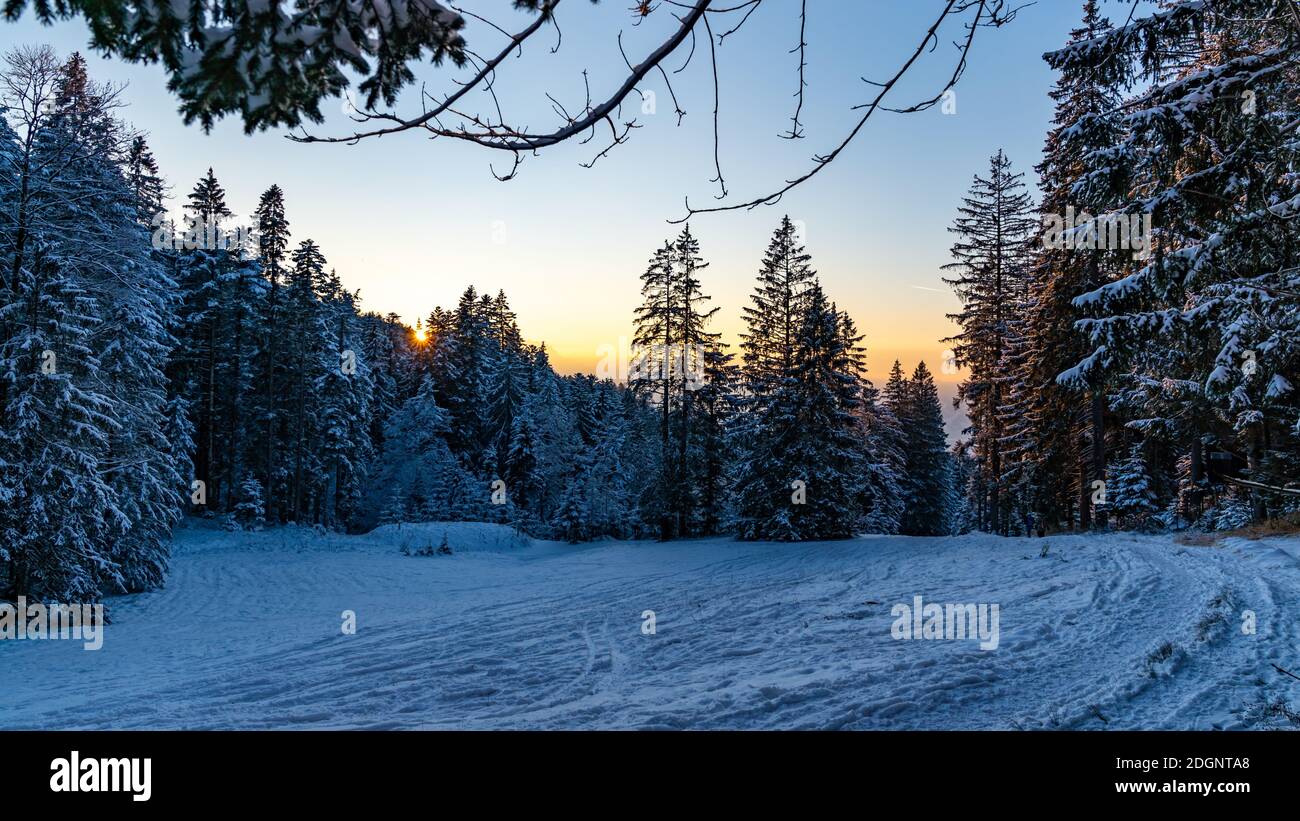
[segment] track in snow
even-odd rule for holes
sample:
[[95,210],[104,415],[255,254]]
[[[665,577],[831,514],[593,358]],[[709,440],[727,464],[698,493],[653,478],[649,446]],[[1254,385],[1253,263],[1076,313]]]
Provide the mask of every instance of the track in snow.
[[[724,539],[569,546],[518,540],[509,529],[490,525],[441,524],[382,528],[363,537],[324,536],[292,528],[254,534],[229,534],[199,526],[180,530],[169,585],[156,593],[113,599],[103,650],[88,653],[69,641],[0,642],[0,728],[1237,728],[1262,726],[1259,706],[1278,698],[1300,701],[1300,686],[1270,666],[1300,667],[1300,540],[1230,541],[1224,548],[1182,547],[1165,538],[1116,535],[1024,540],[974,535],[950,538],[869,537],[843,542],[791,544],[741,543]],[[929,602],[998,603],[1001,645],[982,652],[974,641],[895,641],[890,607],[917,595]],[[400,556],[398,545],[437,544],[445,531],[457,553],[449,558]],[[343,610],[356,611],[358,634],[340,633]],[[1258,634],[1241,633],[1241,612],[1256,612]],[[643,636],[641,613],[655,610],[657,633]]]

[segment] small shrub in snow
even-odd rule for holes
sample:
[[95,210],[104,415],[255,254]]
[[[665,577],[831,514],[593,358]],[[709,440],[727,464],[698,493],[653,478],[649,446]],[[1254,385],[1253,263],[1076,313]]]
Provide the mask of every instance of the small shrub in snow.
[[233,520],[241,528],[245,530],[261,530],[265,523],[265,508],[263,499],[262,484],[255,478],[250,478],[241,483],[239,491],[239,501],[233,509]]
[[437,549],[430,543],[413,550],[407,545],[401,545],[400,552],[403,556],[430,557],[437,555],[452,555],[453,552],[448,542],[445,532]]
[[1146,660],[1147,674],[1152,678],[1166,677],[1173,674],[1181,665],[1185,652],[1172,642],[1166,641],[1150,653]]
[[1215,511],[1214,526],[1216,530],[1233,530],[1244,527],[1251,522],[1252,514],[1250,505],[1247,501],[1236,496],[1229,496],[1222,501]]

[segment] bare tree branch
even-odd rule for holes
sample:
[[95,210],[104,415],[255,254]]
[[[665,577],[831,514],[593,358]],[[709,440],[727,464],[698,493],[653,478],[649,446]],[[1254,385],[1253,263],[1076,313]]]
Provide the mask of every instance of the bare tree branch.
[[901,79],[912,67],[936,38],[939,28],[949,17],[972,8],[976,9],[975,20],[969,26],[968,38],[958,60],[958,67],[949,81],[936,97],[953,86],[959,78],[981,21],[988,12],[991,21],[998,21],[1002,4],[1001,0],[948,0],[943,9],[911,55],[893,76],[883,83],[867,81],[881,90],[870,102],[853,108],[866,110],[849,134],[829,153],[813,156],[813,168],[801,175],[788,181],[779,190],[743,202],[702,208],[693,208],[687,198],[685,204],[687,213],[680,218],[667,220],[672,224],[682,223],[699,214],[748,209],[778,203],[784,194],[815,176],[834,161],[862,130],[875,112],[883,107],[884,99]]
[[804,91],[807,85],[805,78],[806,60],[806,40],[807,0],[801,0],[799,42],[791,53],[797,51],[799,55],[797,102],[796,110],[792,117],[792,123],[789,133],[780,136],[791,140],[804,138],[800,118],[804,103]]

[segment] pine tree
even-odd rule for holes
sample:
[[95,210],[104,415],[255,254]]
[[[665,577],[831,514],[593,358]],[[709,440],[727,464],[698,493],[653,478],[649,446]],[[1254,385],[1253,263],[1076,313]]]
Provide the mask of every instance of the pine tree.
[[[742,538],[761,538],[760,534],[778,530],[770,520],[776,507],[792,492],[789,485],[796,477],[787,478],[780,488],[771,485],[780,478],[763,473],[773,465],[775,441],[789,433],[776,426],[789,422],[781,417],[793,409],[772,407],[778,393],[787,388],[786,381],[793,377],[804,327],[808,322],[808,299],[816,280],[810,256],[799,242],[793,222],[786,215],[772,236],[762,262],[750,304],[742,309],[747,331],[741,334],[743,413],[733,433],[736,451],[737,525]],[[787,527],[782,538],[797,538]]]
[[184,456],[183,432],[170,425],[163,364],[171,343],[168,326],[170,284],[152,252],[119,147],[126,129],[111,116],[111,91],[90,81],[79,54],[58,65],[48,49],[18,53],[10,59],[8,84],[30,93],[15,120],[26,133],[19,142],[7,124],[0,131],[0,196],[9,205],[0,219],[0,254],[9,273],[0,289],[0,445],[0,522],[10,593],[45,600],[96,600],[102,593],[142,590],[160,583],[167,569],[171,529],[180,507],[178,466]]
[[335,363],[329,328],[317,294],[325,278],[325,260],[318,246],[311,239],[304,239],[294,251],[286,288],[282,339],[286,368],[284,391],[285,435],[288,483],[285,505],[290,518],[297,522],[310,521],[322,471],[316,446],[319,433],[319,420],[315,412],[319,404],[320,376]]
[[742,309],[747,329],[741,336],[745,387],[755,411],[761,409],[764,399],[779,387],[782,379],[790,370],[796,354],[797,340],[805,318],[806,293],[814,282],[817,273],[811,268],[811,257],[799,242],[794,223],[785,215],[770,241],[761,266],[751,304]]
[[703,537],[720,534],[731,523],[730,492],[733,481],[731,473],[735,457],[733,427],[741,408],[741,402],[737,392],[740,377],[739,368],[733,363],[734,355],[726,351],[724,344],[716,342],[705,348],[703,355],[703,383],[693,394],[693,407],[697,415],[691,434],[692,438],[691,451],[699,455],[693,466],[691,483],[698,489],[696,515],[691,530]]
[[496,343],[490,338],[487,318],[476,290],[470,285],[462,295],[447,331],[441,335],[442,355],[439,361],[440,381],[439,401],[452,416],[451,442],[453,447],[473,469],[484,470],[489,466],[481,464],[481,455],[488,442],[488,427],[483,418],[483,409],[487,404],[492,349]]
[[[1294,163],[1300,141],[1290,124],[1300,114],[1294,72],[1286,60],[1300,42],[1292,15],[1278,13],[1266,0],[1241,0],[1230,5],[1184,3],[1047,55],[1048,63],[1063,73],[1093,73],[1143,90],[1126,103],[1127,131],[1111,145],[1088,156],[1089,173],[1080,185],[1088,195],[1115,203],[1116,212],[1152,215],[1154,253],[1074,301],[1090,318],[1082,322],[1092,350],[1061,377],[1070,385],[1110,378],[1143,429],[1153,482],[1164,499],[1203,494],[1205,445],[1245,454],[1247,475],[1268,486],[1283,483],[1265,467],[1296,447],[1295,424],[1300,408],[1294,395],[1296,321],[1300,263],[1293,213],[1300,190],[1295,174],[1280,171]],[[1256,519],[1268,512],[1268,498],[1254,490],[1249,514]],[[1185,473],[1174,468],[1185,457],[1191,469]],[[1163,451],[1187,456],[1158,458]]]
[[283,435],[279,404],[279,387],[283,381],[280,359],[280,329],[285,258],[289,240],[289,223],[286,217],[282,189],[277,185],[271,185],[261,196],[255,212],[259,253],[262,269],[269,286],[267,290],[260,319],[262,361],[257,370],[264,385],[259,410],[262,444],[261,452],[262,486],[267,493],[266,510],[268,519],[275,523],[280,520],[280,499],[283,493],[284,477],[278,461],[278,444]]
[[789,369],[781,374],[756,423],[749,443],[751,450],[739,476],[736,494],[738,535],[743,539],[797,540],[847,538],[855,533],[863,518],[859,506],[863,460],[859,442],[860,429],[856,415],[861,399],[861,387],[853,372],[852,358],[840,328],[840,314],[828,301],[815,280],[804,297],[804,314]]
[[[369,512],[383,510],[384,523],[419,520],[431,507],[440,513],[445,507],[445,498],[434,498],[436,489],[443,488],[456,465],[455,458],[447,444],[446,435],[450,426],[450,416],[437,404],[432,379],[426,378],[414,395],[405,401],[389,418],[384,438],[384,447],[376,459],[371,473],[366,508]],[[376,523],[363,517],[358,524],[363,527]]]
[[630,380],[632,389],[643,396],[651,396],[660,408],[661,471],[656,483],[657,508],[661,540],[691,534],[695,523],[700,521],[698,485],[691,479],[699,473],[702,456],[691,445],[696,439],[693,431],[700,422],[694,394],[705,382],[706,352],[715,345],[720,335],[706,329],[717,308],[704,309],[711,298],[703,293],[698,273],[709,265],[700,255],[700,246],[687,224],[674,242],[668,242],[655,253],[642,279],[642,301],[635,314],[636,371]]
[[537,423],[534,418],[537,396],[531,393],[513,419],[510,439],[502,477],[506,483],[513,503],[517,508],[538,515],[542,509],[545,484],[539,469]]
[[245,315],[252,298],[246,288],[253,274],[247,267],[248,261],[217,245],[218,233],[232,213],[225,202],[225,194],[211,168],[190,193],[185,208],[190,214],[185,234],[185,250],[177,252],[181,302],[176,353],[170,366],[174,392],[191,397],[196,441],[195,472],[198,479],[206,483],[208,500],[219,510],[232,490],[228,482],[237,472],[241,453],[218,447],[221,439],[233,433],[237,420],[231,418],[232,405],[243,399],[246,351],[239,352],[234,363],[223,357],[224,335],[232,330],[231,314]]
[[255,384],[260,335],[257,325],[265,295],[266,285],[258,262],[238,250],[225,250],[225,271],[220,283],[221,304],[218,331],[218,348],[222,353],[214,372],[218,385],[218,441],[225,443],[221,486],[228,490],[223,502],[227,509],[235,503],[248,471],[248,466],[261,452],[254,446],[260,428],[254,415],[245,410],[254,404],[260,392]]
[[[1112,278],[1123,262],[1121,253],[1104,249],[1062,246],[1059,236],[1052,237],[1052,220],[1062,220],[1068,214],[1101,216],[1117,205],[1115,198],[1086,183],[1094,168],[1094,158],[1113,148],[1124,131],[1118,111],[1121,93],[1112,67],[1086,68],[1063,70],[1051,94],[1057,110],[1038,170],[1044,195],[1040,208],[1045,224],[1029,279],[1030,299],[1024,312],[1026,353],[1020,360],[1018,377],[1025,387],[1025,400],[1012,412],[1021,425],[1026,440],[1021,446],[1033,476],[1024,476],[1025,502],[1055,527],[1071,526],[1070,510],[1077,508],[1081,525],[1090,521],[1091,482],[1105,477],[1105,381],[1095,377],[1058,383],[1056,377],[1076,364],[1086,353],[1086,340],[1075,324],[1083,316],[1072,300]],[[1070,43],[1089,42],[1112,29],[1093,0],[1086,0],[1082,25],[1071,32]]]
[[265,525],[265,510],[261,485],[256,478],[248,477],[241,485],[238,491],[239,502],[234,507],[232,513],[232,519],[240,528],[248,530],[259,530]]
[[144,225],[153,225],[155,218],[161,218],[164,207],[164,186],[159,167],[143,135],[136,135],[131,143],[125,170],[127,182],[131,190],[136,206],[137,221]]
[[929,536],[947,535],[952,531],[951,518],[952,497],[951,468],[939,399],[933,378],[924,362],[919,362],[906,388],[906,415],[902,421],[906,439],[907,504],[898,531],[906,535]]
[[591,458],[590,454],[585,454],[574,463],[556,514],[555,530],[557,536],[571,543],[576,543],[587,540],[591,537],[594,516],[590,506],[594,497]]
[[863,441],[865,466],[862,508],[865,512],[863,528],[867,533],[886,534],[896,533],[902,520],[906,488],[905,461],[901,450],[902,434],[900,424],[889,408],[880,401],[879,391],[869,385],[863,392],[864,437]]
[[675,520],[673,505],[675,464],[671,459],[671,419],[675,386],[671,380],[671,350],[678,336],[674,281],[676,271],[673,264],[671,243],[666,241],[664,245],[655,251],[642,277],[642,303],[636,310],[633,361],[633,369],[629,381],[631,386],[640,396],[649,397],[658,405],[661,473],[655,477],[655,489],[651,498],[661,540],[671,539]]
[[979,465],[979,486],[984,498],[979,500],[983,528],[1004,533],[1008,526],[1007,498],[1003,494],[1003,430],[999,415],[1005,401],[1002,368],[1008,344],[1009,326],[1026,277],[1028,240],[1034,227],[1030,201],[1020,174],[1012,172],[1010,162],[1000,150],[991,159],[987,178],[977,175],[950,229],[958,238],[951,250],[954,261],[943,267],[955,274],[944,281],[951,285],[962,303],[962,311],[948,316],[962,328],[959,334],[943,341],[952,343],[956,365],[969,369],[969,375],[959,388],[958,400],[966,405],[975,456]]
[[1112,480],[1107,484],[1106,507],[1118,518],[1120,526],[1133,529],[1146,529],[1150,527],[1159,509],[1157,497],[1149,475],[1141,442],[1133,443],[1126,456],[1110,469]]
[[358,514],[368,469],[374,455],[370,435],[370,402],[373,391],[371,368],[357,337],[356,295],[343,289],[336,274],[332,270],[325,282],[322,298],[325,325],[333,343],[325,354],[329,363],[319,377],[317,387],[319,395],[318,418],[319,458],[326,472],[320,519],[325,526],[335,528],[353,521]]
[[840,336],[846,352],[845,361],[848,372],[858,383],[857,409],[854,414],[859,448],[861,452],[862,468],[859,508],[863,513],[862,529],[874,533],[896,533],[902,514],[903,473],[904,465],[900,448],[901,432],[891,410],[880,405],[878,392],[866,377],[866,348],[861,344],[863,337],[847,312],[839,312]]
[[998,444],[1002,457],[1002,470],[997,482],[1004,492],[1007,515],[1005,529],[1010,534],[1027,534],[1032,530],[1038,490],[1038,476],[1041,464],[1038,460],[1037,431],[1034,426],[1033,401],[1039,393],[1035,388],[1030,360],[1033,354],[1027,320],[1030,299],[1027,290],[1009,295],[1011,312],[1008,319],[1006,337],[997,379],[1000,385],[1001,402],[997,410],[997,422],[1001,435]]
[[514,313],[510,310],[504,290],[491,300],[487,318],[488,333],[496,346],[489,346],[488,384],[489,410],[487,441],[494,452],[490,467],[495,474],[501,476],[507,472],[506,466],[515,429],[515,421],[522,410],[527,387],[529,364]]

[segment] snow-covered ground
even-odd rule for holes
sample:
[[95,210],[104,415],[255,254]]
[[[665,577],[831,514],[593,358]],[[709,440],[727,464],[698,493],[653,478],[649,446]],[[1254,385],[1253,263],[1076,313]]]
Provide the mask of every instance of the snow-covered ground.
[[[292,529],[236,535],[194,524],[179,532],[169,585],[159,592],[113,599],[103,649],[90,653],[73,641],[0,641],[0,728],[1196,728],[1277,726],[1259,707],[1278,698],[1300,703],[1300,685],[1271,668],[1300,669],[1300,539],[1230,540],[1217,547],[1180,546],[1168,538],[1121,535],[1021,540],[974,535],[954,538],[872,537],[833,543],[778,544],[709,540],[565,545],[521,539],[505,527],[469,524],[405,525],[349,537]],[[998,604],[1000,646],[984,652],[976,641],[895,640],[891,607],[919,595],[927,602]],[[407,557],[398,548],[437,546],[445,532],[454,556]],[[341,632],[345,609],[356,613],[356,635]],[[1255,611],[1257,633],[1242,632],[1244,610]],[[645,610],[655,613],[655,634],[642,633]]]

